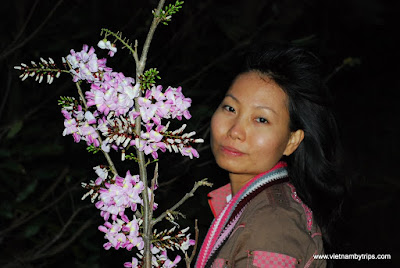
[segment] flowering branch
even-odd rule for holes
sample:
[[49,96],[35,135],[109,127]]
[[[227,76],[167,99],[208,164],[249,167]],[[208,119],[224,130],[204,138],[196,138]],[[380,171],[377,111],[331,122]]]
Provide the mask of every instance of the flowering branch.
[[[144,44],[142,52],[139,58],[137,40],[133,49],[129,41],[119,32],[115,33],[107,29],[102,29],[101,34],[105,37],[97,43],[98,47],[109,50],[108,56],[113,57],[118,50],[114,42],[119,42],[133,54],[136,66],[136,79],[115,71],[106,65],[107,58],[98,59],[94,48],[84,44],[82,51],[77,52],[72,49],[67,57],[63,60],[64,70],[59,69],[51,58],[47,61],[41,58],[39,65],[32,62],[33,68],[23,64],[15,67],[23,72],[20,77],[24,80],[34,76],[40,83],[45,75],[49,84],[62,73],[69,72],[77,88],[79,98],[61,96],[59,103],[64,119],[64,135],[72,135],[75,142],[86,141],[87,151],[94,153],[102,151],[109,165],[99,165],[93,168],[98,178],[82,185],[87,191],[82,198],[90,197],[91,202],[100,210],[100,214],[105,223],[98,227],[108,241],[103,245],[106,250],[124,248],[130,251],[135,248],[141,261],[134,257],[123,265],[127,267],[175,267],[182,257],[178,255],[173,262],[167,255],[167,249],[178,249],[183,252],[187,263],[192,260],[186,254],[189,247],[195,245],[195,240],[190,239],[189,227],[182,230],[175,231],[177,224],[174,220],[174,215],[179,215],[176,209],[184,202],[201,186],[212,186],[205,179],[195,183],[193,189],[171,208],[153,220],[153,211],[159,206],[155,201],[154,193],[158,186],[158,153],[167,151],[181,154],[190,158],[199,157],[198,151],[192,147],[193,144],[202,143],[204,139],[194,138],[195,132],[184,133],[186,123],[174,130],[169,129],[170,119],[191,119],[188,109],[191,105],[191,99],[184,96],[181,88],[168,87],[164,90],[161,85],[156,85],[156,79],[160,79],[158,71],[154,68],[144,71],[150,44],[157,26],[160,22],[165,24],[171,20],[171,16],[180,9],[183,2],[177,1],[163,9],[165,0],[160,0],[157,8],[153,13],[154,17]],[[139,175],[134,175],[128,170],[123,178],[119,175],[109,153],[111,149],[121,153],[121,161],[128,159],[137,162],[139,169]],[[165,218],[176,226],[160,233],[153,229],[153,225]],[[156,162],[153,178],[149,184],[147,176],[147,165]],[[113,44],[106,38],[110,36],[115,38]],[[127,152],[132,146],[136,154]],[[146,159],[145,155],[150,155],[154,160]],[[169,120],[165,125],[163,120]],[[89,84],[89,89],[84,89]]]
[[[99,35],[103,36],[104,34],[105,41],[107,45],[107,37],[110,35],[114,37],[117,42],[117,40],[122,43],[124,47],[128,49],[133,55],[138,52],[137,51],[136,48],[137,48],[136,41],[135,44],[135,49],[133,49],[129,39],[123,38],[122,37],[122,33],[120,32],[115,33],[105,28],[102,28],[101,30],[101,34]],[[112,47],[111,43],[108,41],[109,45],[110,43],[110,48]]]
[[[110,168],[114,175],[118,175],[118,173],[112,160],[108,153],[106,151],[102,150],[102,152],[107,161],[110,166]],[[79,95],[81,100],[84,105],[86,111],[88,110],[88,106],[81,88],[79,82],[76,82],[75,84],[77,88],[78,92]],[[103,141],[99,132],[96,128],[95,131],[97,135],[99,140],[100,146],[103,145]],[[71,66],[69,62],[68,64],[71,69]]]
[[[150,223],[151,219],[151,214],[149,204],[147,187],[145,187],[143,196],[144,210],[143,220],[144,226],[143,234],[144,244],[144,267],[151,267],[151,251],[150,247],[151,235],[151,227]],[[147,36],[139,62],[136,62],[136,81],[141,76],[145,67],[148,52],[153,35],[158,24],[156,17],[154,17],[149,31]],[[148,185],[147,178],[147,174],[146,169],[144,165],[144,154],[137,149],[136,148],[136,153],[138,157],[139,169],[141,180],[143,181],[144,185]],[[136,133],[141,133],[141,118],[137,116],[136,121],[136,125],[135,129]],[[164,4],[165,0],[160,0],[157,10],[161,10]],[[140,109],[138,102],[135,102],[135,106],[136,110]],[[140,90],[139,96],[140,98],[142,94]]]

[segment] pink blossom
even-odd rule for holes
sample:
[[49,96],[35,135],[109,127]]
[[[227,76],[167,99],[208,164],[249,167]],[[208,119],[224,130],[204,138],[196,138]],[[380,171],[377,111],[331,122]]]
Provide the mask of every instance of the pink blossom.
[[193,157],[198,158],[199,156],[199,152],[198,154],[197,150],[192,147],[183,147],[185,148],[180,148],[180,152],[181,152],[183,156],[188,156],[192,159]]
[[138,266],[138,260],[134,257],[133,256],[131,262],[126,262],[124,263],[124,267],[130,268],[128,267],[130,267],[134,268]]
[[144,123],[147,123],[155,114],[157,110],[157,106],[153,104],[151,104],[147,107],[145,106],[141,106],[139,110],[140,112],[140,114]]
[[99,62],[96,55],[93,47],[90,48],[86,45],[84,45],[82,51],[76,52],[73,50],[70,51],[70,55],[67,56],[67,60],[70,64],[72,68],[70,71],[74,76],[72,81],[76,82],[80,80],[86,80],[90,82],[98,81],[98,75],[96,74],[99,70],[99,66],[104,66],[104,60]]
[[167,268],[171,268],[174,267],[180,262],[181,258],[178,254],[174,260],[175,261],[172,261],[169,259],[167,255],[167,251],[163,251],[161,255],[160,260],[164,260],[165,261],[163,267]]
[[95,124],[97,120],[96,119],[93,114],[89,111],[86,111],[85,115],[84,115],[86,120],[87,120],[89,124]]
[[114,184],[106,185],[106,188],[101,188],[99,191],[100,195],[98,196],[103,203],[99,210],[106,211],[115,216],[119,215],[123,215],[126,208],[136,209],[137,204],[142,204],[143,202],[139,194],[144,190],[143,182],[138,179],[138,175],[132,176],[128,170],[125,178],[116,177],[116,181]]
[[75,142],[77,143],[80,142],[81,138],[81,136],[76,132],[72,134]]
[[65,119],[69,119],[67,120],[71,119],[71,113],[63,109],[62,108],[61,112],[65,118]]
[[68,120],[66,119],[64,122],[64,124],[65,128],[63,132],[63,136],[74,133],[78,131],[76,119],[72,118]]

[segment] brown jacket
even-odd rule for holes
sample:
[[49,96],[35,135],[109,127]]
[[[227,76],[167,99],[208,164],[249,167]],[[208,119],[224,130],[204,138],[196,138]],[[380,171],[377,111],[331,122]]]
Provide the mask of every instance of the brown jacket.
[[[313,260],[313,254],[323,254],[323,244],[320,229],[313,220],[311,210],[299,199],[293,186],[287,182],[283,182],[268,187],[258,194],[248,203],[229,237],[219,250],[212,264],[212,268],[227,267],[234,267],[238,268],[247,267],[326,267],[326,262],[322,260]],[[226,196],[230,194],[230,186],[229,184],[210,193],[210,203],[214,216],[218,215],[226,203]]]

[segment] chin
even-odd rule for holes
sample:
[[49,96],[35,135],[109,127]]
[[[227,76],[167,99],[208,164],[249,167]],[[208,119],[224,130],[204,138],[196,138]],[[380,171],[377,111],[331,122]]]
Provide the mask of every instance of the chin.
[[236,161],[216,160],[217,165],[221,168],[229,172],[230,173],[243,173],[244,170],[240,164],[240,161]]

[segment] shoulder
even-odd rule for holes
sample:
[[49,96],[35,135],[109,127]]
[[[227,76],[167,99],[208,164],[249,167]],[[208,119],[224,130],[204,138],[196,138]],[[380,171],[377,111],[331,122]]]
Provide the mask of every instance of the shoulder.
[[[249,226],[258,224],[267,230],[276,225],[280,230],[285,231],[284,227],[291,228],[297,228],[302,233],[308,234],[316,232],[319,228],[314,221],[312,212],[302,201],[297,195],[296,191],[293,185],[287,182],[285,183],[276,184],[265,189],[252,200],[248,204],[243,218],[252,219]],[[267,221],[269,224],[269,228],[266,225]]]
[[244,234],[248,237],[249,245],[254,250],[260,249],[274,252],[278,252],[294,256],[302,256],[306,255],[315,248],[314,240],[311,236],[307,228],[307,218],[300,203],[295,202],[291,195],[289,186],[285,184],[279,184],[266,189],[250,202],[243,216],[242,220],[246,227]]
[[282,183],[271,186],[264,190],[248,203],[240,220],[240,223],[236,233],[232,234],[226,246],[235,252],[235,256],[231,256],[238,265],[241,262],[248,261],[250,256],[255,262],[266,259],[278,259],[284,262],[289,262],[302,267],[309,267],[305,264],[313,262],[312,255],[323,253],[322,237],[314,234],[320,229],[311,221],[311,225],[309,220],[312,214],[297,197],[295,193],[295,189],[288,183]]

